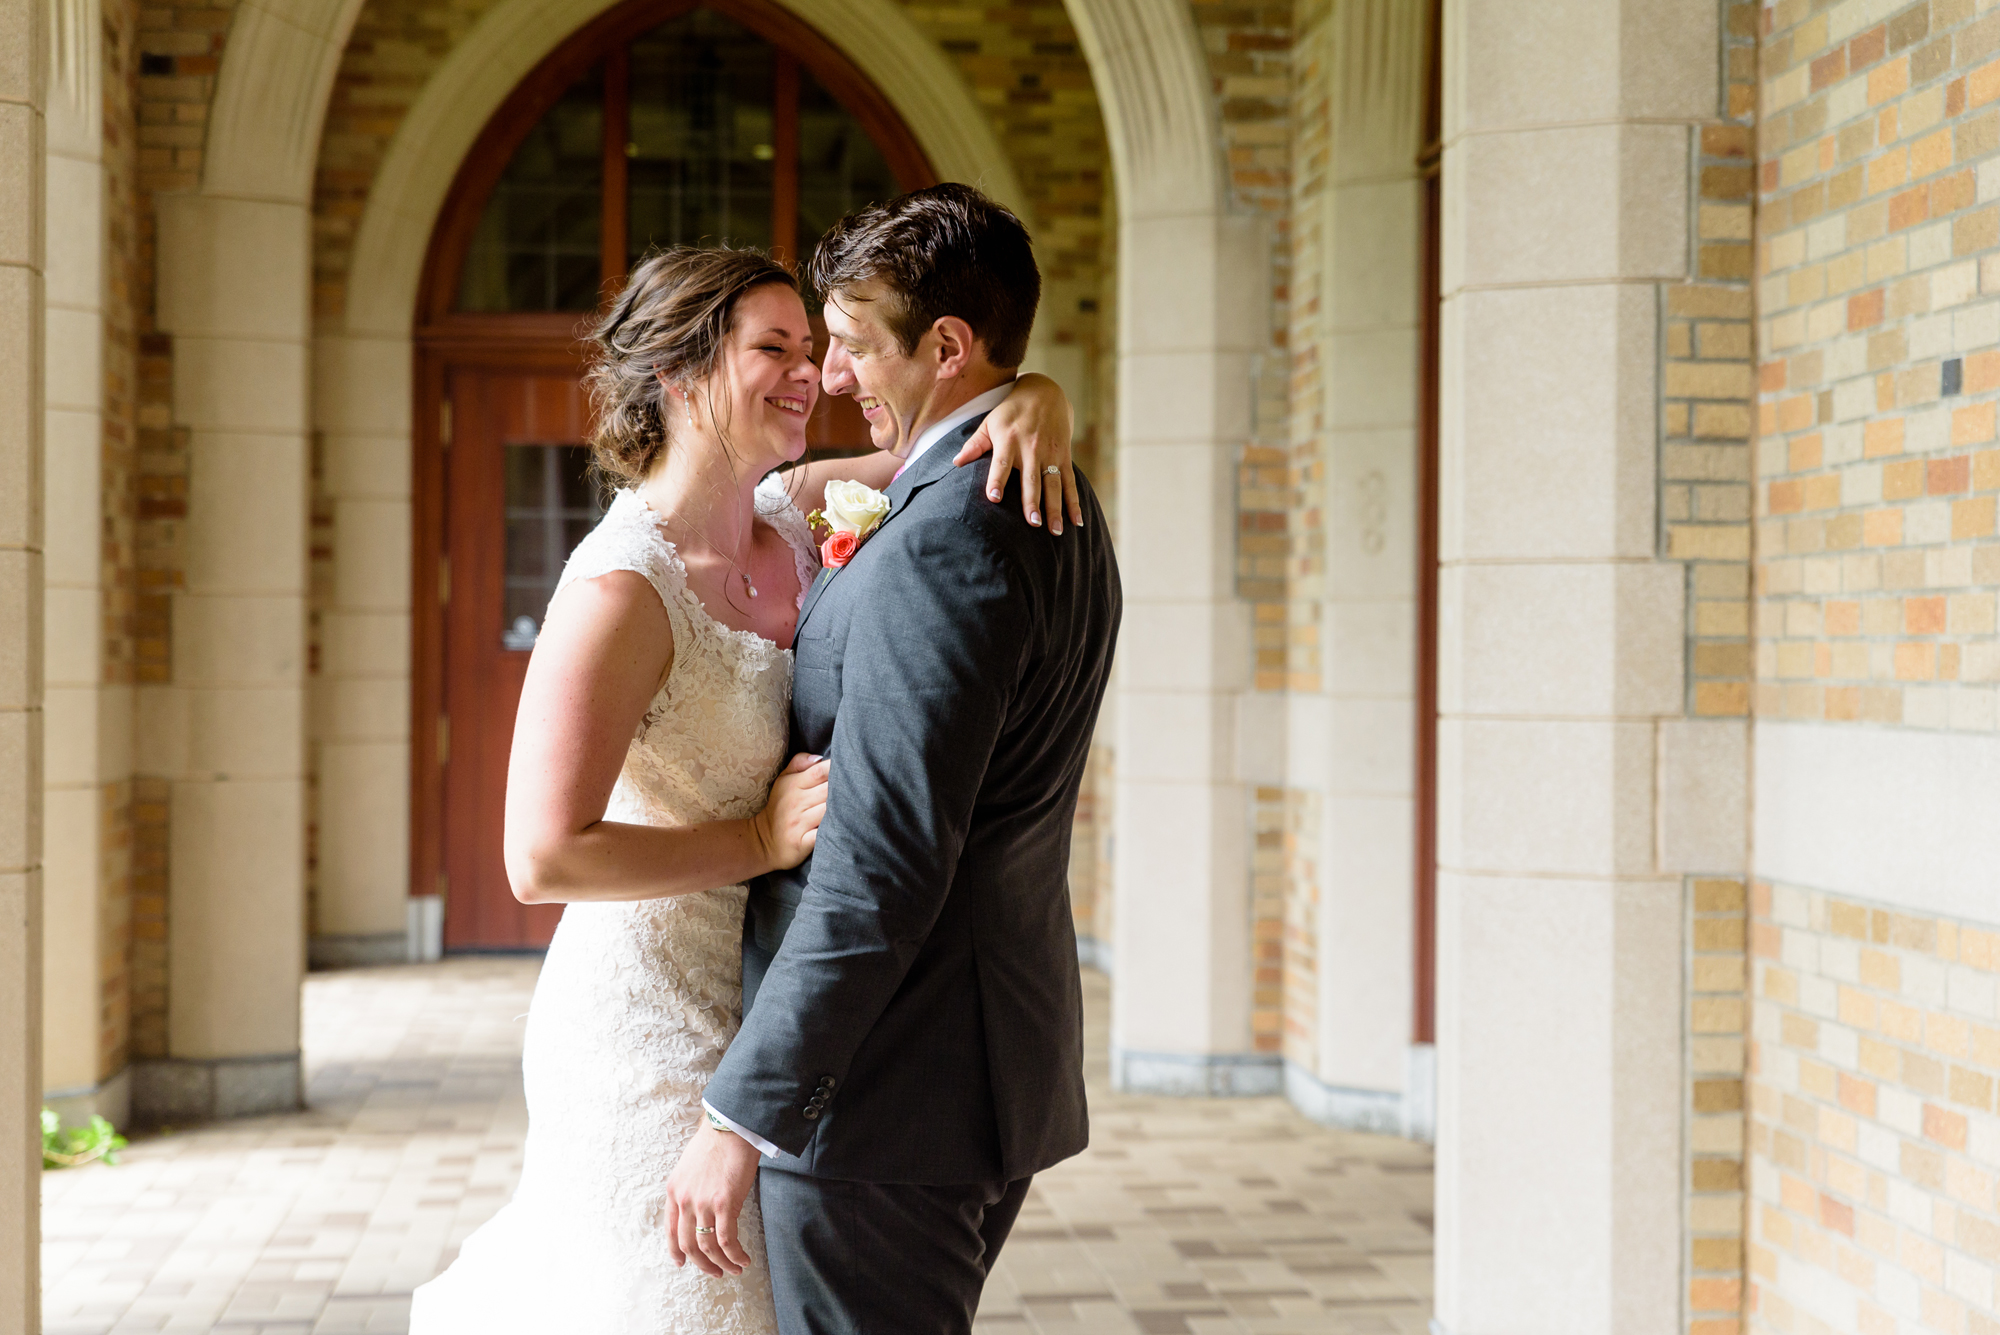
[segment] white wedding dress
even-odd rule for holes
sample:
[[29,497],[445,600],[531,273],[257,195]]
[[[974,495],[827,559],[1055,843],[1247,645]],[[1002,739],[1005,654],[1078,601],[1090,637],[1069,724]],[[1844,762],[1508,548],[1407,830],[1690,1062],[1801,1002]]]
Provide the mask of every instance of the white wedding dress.
[[[513,1200],[468,1239],[450,1269],[414,1294],[410,1335],[773,1335],[777,1329],[755,1193],[738,1223],[753,1265],[737,1278],[716,1278],[670,1261],[661,1220],[665,1186],[684,1145],[705,1125],[700,1096],[740,1023],[743,886],[636,903],[578,903],[567,906],[542,968],[527,1021],[523,1070],[530,1121],[521,1180]],[[624,569],[645,575],[665,603],[676,647],[672,670],[631,743],[605,814],[607,820],[668,826],[755,815],[785,759],[793,655],[761,637],[719,625],[687,588],[685,567],[639,496],[625,490],[571,556],[558,586]],[[758,488],[758,511],[796,550],[801,594],[819,570],[807,523],[774,477]]]

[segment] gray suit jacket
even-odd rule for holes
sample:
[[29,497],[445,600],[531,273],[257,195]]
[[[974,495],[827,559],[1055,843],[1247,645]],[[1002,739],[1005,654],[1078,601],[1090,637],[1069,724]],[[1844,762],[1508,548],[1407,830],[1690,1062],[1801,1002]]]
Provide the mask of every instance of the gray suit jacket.
[[950,461],[979,418],[934,444],[888,489],[894,509],[843,570],[822,573],[806,597],[796,642],[791,747],[832,757],[829,803],[811,859],[752,884],[744,937],[744,1024],[705,1093],[711,1105],[784,1151],[771,1166],[828,1178],[885,1183],[956,1184],[1018,1180],[1079,1152],[1087,1142],[1079,971],[1067,887],[1072,818],[1110,665],[1122,600],[1106,519],[1080,473],[1087,524],[1055,538],[1023,520],[1016,478],[999,505],[984,497],[985,466],[953,468]]

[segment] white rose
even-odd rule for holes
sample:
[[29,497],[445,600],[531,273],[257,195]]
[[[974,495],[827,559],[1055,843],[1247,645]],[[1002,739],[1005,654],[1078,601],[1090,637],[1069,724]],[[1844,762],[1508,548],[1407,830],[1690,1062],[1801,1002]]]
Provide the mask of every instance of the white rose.
[[830,481],[825,488],[824,518],[833,531],[853,533],[857,538],[865,538],[885,519],[891,509],[891,502],[885,494],[857,481]]

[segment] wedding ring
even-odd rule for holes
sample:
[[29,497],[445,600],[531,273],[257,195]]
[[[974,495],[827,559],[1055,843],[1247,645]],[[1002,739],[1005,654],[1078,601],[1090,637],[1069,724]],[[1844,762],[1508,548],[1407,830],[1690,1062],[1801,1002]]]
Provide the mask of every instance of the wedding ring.
[[712,1227],[698,1226],[693,1230],[697,1234],[712,1234],[716,1232],[716,1229]]
[[1049,465],[1044,468],[1044,473],[1050,476],[1061,476],[1061,469],[1055,465]]

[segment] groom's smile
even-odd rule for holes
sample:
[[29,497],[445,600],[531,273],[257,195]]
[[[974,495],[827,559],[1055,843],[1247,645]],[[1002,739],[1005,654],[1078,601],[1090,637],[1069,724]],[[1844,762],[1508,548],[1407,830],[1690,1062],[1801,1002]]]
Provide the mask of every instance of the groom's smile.
[[883,301],[890,299],[878,283],[864,283],[829,294],[823,311],[830,341],[822,370],[822,389],[829,394],[851,394],[868,422],[873,445],[905,458],[926,425],[944,415],[934,409],[942,379],[936,366],[938,335],[928,330],[912,352],[906,353],[883,318]]

